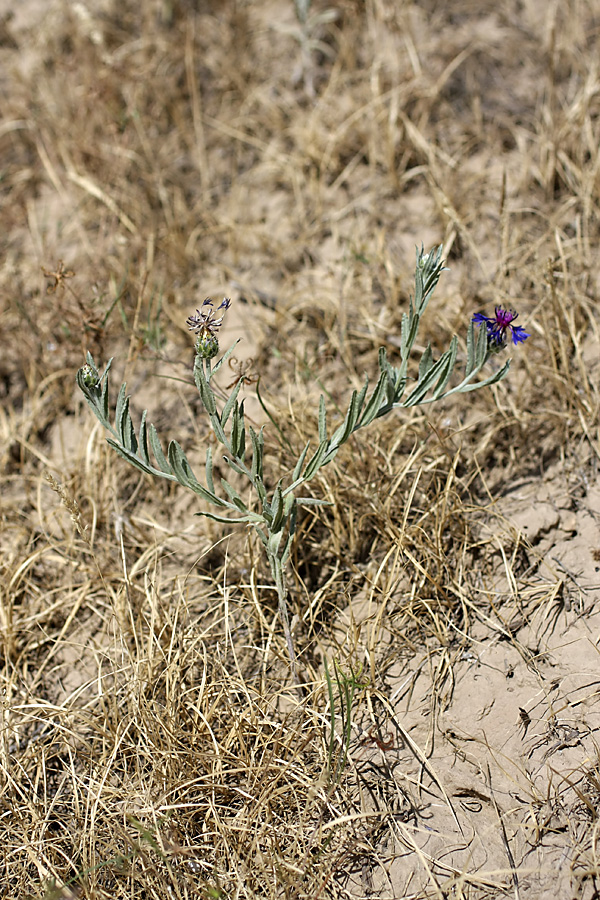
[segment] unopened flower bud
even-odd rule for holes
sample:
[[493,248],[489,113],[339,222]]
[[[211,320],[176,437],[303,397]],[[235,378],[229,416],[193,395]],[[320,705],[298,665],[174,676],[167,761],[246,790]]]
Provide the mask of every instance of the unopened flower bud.
[[82,380],[85,386],[89,388],[97,388],[100,382],[100,377],[97,369],[93,366],[86,363],[81,369]]

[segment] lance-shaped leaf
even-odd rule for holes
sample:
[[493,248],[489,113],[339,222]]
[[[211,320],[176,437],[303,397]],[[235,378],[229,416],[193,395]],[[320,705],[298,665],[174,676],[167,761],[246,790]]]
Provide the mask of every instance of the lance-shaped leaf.
[[233,344],[216,363],[212,367],[211,361],[207,360],[208,378],[208,382],[218,372],[225,362],[229,360],[235,348],[240,341],[238,338]]
[[154,425],[150,424],[148,431],[150,444],[152,451],[159,466],[162,472],[173,477],[170,465],[169,464],[163,451],[161,443],[156,429]]
[[321,393],[319,403],[318,429],[319,435],[319,442],[321,443],[327,439],[327,429],[326,410],[324,397]]
[[228,455],[223,455],[224,460],[230,468],[238,474],[243,476],[247,476],[247,469],[234,458]]
[[387,388],[387,373],[381,372],[378,382],[365,408],[358,424],[358,427],[364,427],[371,423],[377,416],[382,414],[382,406],[388,407],[386,400]]
[[288,517],[288,532],[281,554],[282,565],[285,566],[288,561],[296,529],[297,517],[297,502],[294,502],[289,510]]
[[387,403],[390,409],[397,398],[398,372],[388,361],[385,347],[379,348],[379,356],[378,360],[381,374],[386,376],[386,387]]
[[498,371],[485,380],[470,384],[465,384],[465,386],[459,385],[457,389],[449,392],[445,396],[451,393],[464,393],[497,383],[506,376],[510,368],[511,360],[509,359]]
[[109,388],[109,372],[114,358],[111,358],[106,365],[102,380],[103,382],[100,409],[105,422],[109,422],[109,400],[108,396]]
[[402,316],[400,343],[400,354],[403,362],[407,362],[410,351],[415,341],[420,319],[418,315],[412,311],[412,302],[409,316],[405,312]]
[[229,482],[225,479],[221,477],[221,482],[224,488],[234,505],[241,511],[248,515],[251,515],[246,505],[241,497]]
[[[486,328],[480,327],[478,330],[478,336],[475,351],[475,368],[478,369],[482,368],[485,363],[488,356],[488,340]],[[475,327],[474,323],[471,320],[471,328]]]
[[449,350],[444,354],[446,361],[443,367],[438,381],[432,393],[432,399],[436,400],[442,395],[455,367],[458,344],[457,336],[453,336]]
[[[271,503],[272,515],[272,521],[270,525],[270,530],[271,534],[277,533],[281,528],[284,521],[285,506],[284,505],[284,499],[282,494],[281,483],[278,483],[273,494]],[[293,495],[289,494],[285,499],[291,498],[293,503]]]
[[[307,454],[310,447],[310,442],[307,442],[302,451],[295,465],[294,470],[292,476],[292,481],[295,482],[300,478],[301,472],[304,465]],[[327,444],[326,433],[321,440],[321,444]]]
[[215,490],[213,475],[213,468],[212,451],[210,446],[208,446],[206,452],[205,472],[207,487],[210,492],[214,494]]
[[[466,375],[469,375],[475,367],[475,357],[476,353],[475,349],[477,342],[477,337],[475,336],[474,325],[473,321],[471,319],[467,334],[467,350]],[[479,329],[478,331],[480,332],[485,329]]]
[[243,382],[239,380],[224,406],[221,415],[221,423],[224,428],[233,409]]
[[[107,442],[117,453],[120,456],[126,460],[133,466],[139,470],[147,474],[156,475],[162,475],[157,470],[150,466],[145,464],[136,454],[111,438],[107,438]],[[174,480],[173,476],[169,476]]]
[[212,427],[215,434],[220,443],[221,443],[227,447],[228,445],[227,439],[218,412],[213,413],[215,414],[210,414],[210,418]]
[[183,450],[177,441],[171,441],[168,448],[168,457],[174,474],[178,482],[211,503],[218,506],[226,506],[225,502],[218,497],[201,484],[196,477]]
[[251,425],[249,431],[252,447],[251,478],[255,481],[262,483],[263,475],[264,430],[264,425],[257,434]]
[[233,455],[243,462],[245,451],[245,435],[244,406],[243,401],[239,406],[236,400],[233,410],[230,438],[230,444]]
[[417,384],[403,403],[401,407],[409,407],[417,405],[422,402],[425,395],[437,379],[444,376],[445,369],[451,356],[451,349],[443,354],[437,362],[433,365],[422,379]]
[[318,470],[325,455],[329,447],[329,441],[322,441],[314,454],[309,461],[302,476],[303,480],[306,481],[310,480]]
[[[193,515],[202,516],[221,523],[229,525],[234,525],[252,523],[256,528],[256,523],[262,521],[262,519],[253,514],[249,513],[243,516],[229,516],[221,515],[208,511],[199,511]],[[228,506],[230,504],[222,504]]]
[[[124,396],[124,399],[116,415],[116,427],[120,442],[125,448],[135,454],[137,453],[137,441],[133,425],[129,411],[129,397]],[[121,391],[119,396],[121,398]]]
[[139,431],[139,444],[138,442],[139,455],[146,466],[151,466],[149,455],[146,421],[147,413],[145,409],[142,413]]
[[336,448],[345,443],[354,430],[361,412],[368,387],[368,379],[365,379],[365,384],[359,393],[353,391],[347,412],[343,423],[335,431],[330,441],[330,448]]
[[123,437],[123,421],[124,411],[127,412],[128,402],[126,395],[126,383],[123,383],[120,388],[117,399],[115,411],[115,428],[120,441],[124,444]]
[[418,376],[418,381],[420,381],[427,373],[433,364],[433,355],[431,350],[431,346],[432,345],[428,344],[425,351],[422,355],[419,365]]

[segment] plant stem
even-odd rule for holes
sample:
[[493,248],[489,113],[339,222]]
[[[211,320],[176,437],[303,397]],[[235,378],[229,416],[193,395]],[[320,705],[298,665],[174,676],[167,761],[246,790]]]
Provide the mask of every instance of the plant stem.
[[299,681],[296,664],[296,658],[290,624],[287,605],[287,590],[285,580],[285,575],[282,562],[278,555],[267,553],[271,570],[276,586],[278,597],[278,608],[283,627],[286,640],[292,675],[295,683],[299,686]]

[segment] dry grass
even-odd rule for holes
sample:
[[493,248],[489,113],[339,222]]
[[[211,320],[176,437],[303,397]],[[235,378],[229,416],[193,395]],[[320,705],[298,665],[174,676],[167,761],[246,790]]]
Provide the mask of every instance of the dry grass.
[[[597,897],[599,766],[595,720],[597,683],[566,683],[559,702],[546,661],[558,621],[587,622],[594,649],[596,585],[550,561],[565,530],[552,516],[557,490],[572,515],[589,510],[590,554],[600,551],[593,491],[598,478],[600,393],[598,248],[600,185],[599,15],[593,2],[396,2],[392,0],[314,0],[313,17],[300,29],[291,0],[169,0],[39,4],[24,0],[0,24],[2,195],[0,411],[1,511],[0,898],[126,898],[541,897],[558,852],[569,897]],[[333,505],[307,512],[300,523],[290,599],[306,688],[302,703],[292,688],[269,575],[252,537],[198,519],[188,498],[127,468],[108,448],[73,386],[86,349],[127,379],[138,410],[147,406],[159,430],[201,456],[209,435],[193,389],[185,319],[206,295],[231,294],[234,301],[222,342],[242,336],[241,350],[281,431],[266,423],[273,477],[294,463],[293,451],[316,434],[316,398],[326,388],[332,412],[375,365],[379,345],[393,355],[411,284],[415,244],[444,242],[450,266],[428,311],[427,336],[438,353],[475,311],[501,304],[517,307],[531,338],[516,356],[510,377],[496,388],[375,423],[367,438],[349,443],[313,485]],[[518,728],[539,728],[525,761],[448,721],[469,664],[484,646],[523,666],[540,690]],[[528,518],[515,521],[519,491],[529,483],[544,489],[550,524],[529,529]],[[469,817],[478,803],[489,811],[489,857],[484,858]],[[553,755],[578,742],[587,750],[568,772]],[[482,779],[478,788],[456,785],[458,766],[469,763]],[[563,716],[582,708],[588,719],[567,733]],[[266,417],[247,386],[247,411],[260,424]]]

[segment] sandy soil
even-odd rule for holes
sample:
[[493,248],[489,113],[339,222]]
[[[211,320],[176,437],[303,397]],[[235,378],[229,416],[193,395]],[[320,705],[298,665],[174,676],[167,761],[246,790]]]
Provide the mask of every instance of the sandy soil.
[[[49,728],[19,719],[22,703],[40,703],[72,715],[96,708],[99,667],[119,628],[124,644],[137,640],[127,593],[113,586],[112,619],[89,593],[73,547],[63,551],[70,520],[41,477],[46,468],[67,483],[105,538],[104,571],[121,566],[119,535],[126,533],[130,582],[143,578],[146,545],[164,553],[166,574],[188,567],[220,537],[217,527],[192,519],[194,501],[123,481],[74,390],[73,375],[91,339],[105,361],[115,344],[126,364],[137,410],[149,407],[157,424],[206,440],[186,388],[147,375],[185,375],[190,356],[184,319],[206,294],[232,294],[236,307],[223,332],[223,342],[243,336],[238,357],[260,368],[269,393],[292,407],[303,429],[319,387],[302,373],[318,371],[335,400],[358,381],[380,343],[394,352],[401,309],[409,291],[415,243],[445,243],[450,269],[428,315],[428,337],[436,348],[476,310],[504,301],[515,305],[532,336],[507,382],[485,400],[472,394],[431,414],[422,444],[438,439],[433,458],[464,451],[466,469],[455,476],[473,498],[471,572],[451,571],[445,585],[456,607],[438,632],[429,624],[404,644],[395,627],[397,611],[417,582],[427,603],[426,576],[409,554],[400,559],[385,591],[379,568],[384,552],[380,529],[345,537],[336,524],[340,567],[365,580],[331,618],[332,636],[297,633],[323,653],[336,645],[378,662],[372,700],[358,710],[350,748],[349,791],[364,818],[386,808],[386,829],[370,832],[370,851],[345,873],[336,870],[320,896],[405,898],[511,896],[528,900],[597,897],[600,694],[600,486],[597,412],[600,380],[597,181],[600,85],[596,67],[600,13],[593,3],[449,3],[338,3],[318,31],[322,46],[303,58],[290,31],[297,27],[292,2],[156,3],[122,21],[112,0],[94,3],[0,2],[5,107],[0,124],[8,175],[2,271],[3,506],[4,771],[15,781],[20,755]],[[128,281],[123,318],[93,332],[69,292],[47,296],[40,268],[61,259],[76,271],[77,294],[93,304]],[[202,90],[165,125],[145,96],[172,70],[170,21],[179,27],[184,65],[173,83],[193,95],[185,74],[196,70]],[[166,342],[155,356],[139,351],[136,303],[145,285],[161,297]],[[42,892],[61,863],[31,853],[27,890]],[[8,600],[23,565],[33,586],[9,616]],[[94,132],[94,104],[117,109],[111,133]],[[12,617],[41,631],[35,642],[12,636]],[[59,605],[68,587],[74,604],[54,621],[42,596]],[[266,417],[248,389],[248,414],[258,427]],[[140,797],[126,808],[142,816],[156,798]],[[0,897],[16,897],[7,862]],[[17,803],[5,785],[3,816],[13,814]],[[550,258],[561,303],[544,279]],[[77,68],[94,53],[96,75]],[[375,587],[386,594],[384,622]]]

